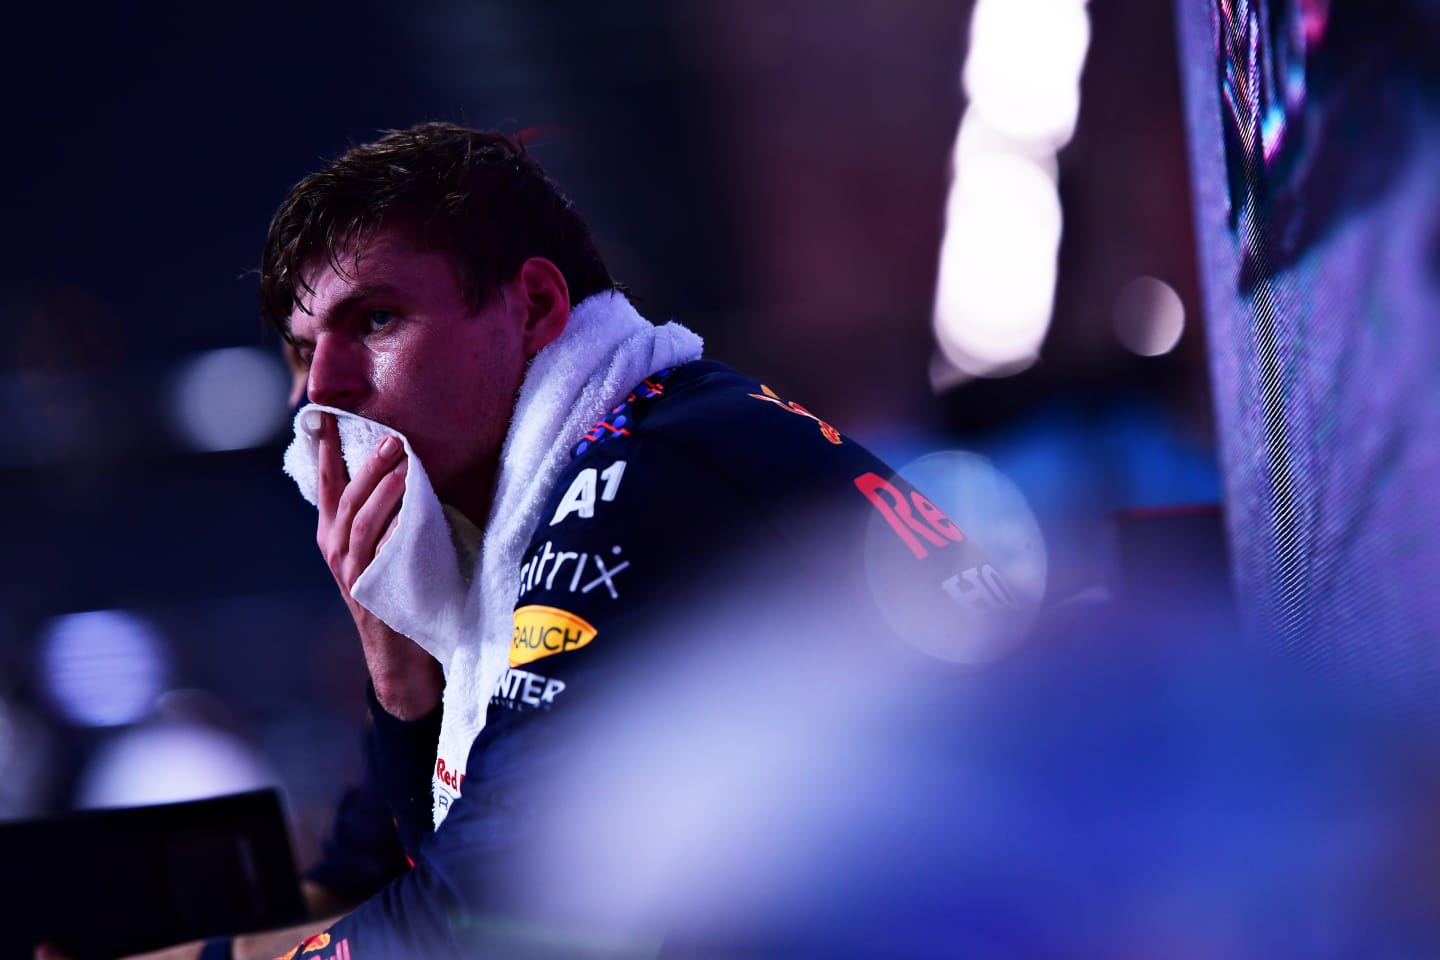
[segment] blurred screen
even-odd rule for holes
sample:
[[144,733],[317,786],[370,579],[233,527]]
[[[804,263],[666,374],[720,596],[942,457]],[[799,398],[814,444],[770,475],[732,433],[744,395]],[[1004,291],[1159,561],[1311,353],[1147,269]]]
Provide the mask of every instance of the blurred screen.
[[1239,598],[1251,630],[1326,672],[1411,702],[1433,700],[1440,536],[1440,500],[1432,492],[1440,455],[1433,438],[1440,423],[1440,339],[1434,320],[1440,307],[1440,190],[1434,58],[1439,5],[1422,1],[1374,7],[1345,0],[1215,0],[1176,4],[1199,249],[1229,527]]

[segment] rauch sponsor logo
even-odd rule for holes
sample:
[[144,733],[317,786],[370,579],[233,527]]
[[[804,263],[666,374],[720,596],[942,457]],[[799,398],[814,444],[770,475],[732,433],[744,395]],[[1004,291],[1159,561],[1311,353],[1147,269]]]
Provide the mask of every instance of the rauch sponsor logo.
[[508,665],[514,667],[556,654],[582,648],[593,640],[598,631],[582,617],[558,608],[542,605],[528,605],[516,609],[514,613],[514,628]]

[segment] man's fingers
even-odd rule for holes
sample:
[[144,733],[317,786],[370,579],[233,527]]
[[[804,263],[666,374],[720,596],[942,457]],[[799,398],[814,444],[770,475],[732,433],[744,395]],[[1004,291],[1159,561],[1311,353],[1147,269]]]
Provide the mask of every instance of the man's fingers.
[[[374,494],[377,487],[403,459],[403,448],[398,440],[392,437],[386,437],[359,468],[342,494],[335,513],[336,524],[352,528],[356,518]],[[354,537],[353,530],[349,536]]]
[[392,469],[383,474],[376,483],[375,488],[357,512],[351,525],[350,544],[350,557],[362,565],[361,570],[369,564],[388,535],[398,514],[403,497],[407,463],[403,459]]
[[349,481],[348,473],[344,462],[339,435],[337,420],[333,414],[323,413],[318,455],[318,501],[323,527],[329,519],[335,516],[340,499]]
[[400,482],[402,499],[397,501],[385,527],[384,532],[380,538],[376,550],[377,554],[382,547],[386,544],[393,534],[398,524],[398,517],[403,501],[404,479],[408,471],[408,461],[402,461],[392,472],[392,476],[397,476]]
[[391,518],[381,538],[377,547],[377,554],[384,546],[392,536],[398,524],[398,519],[399,507],[397,506],[395,513]]
[[371,562],[396,518],[404,491],[404,479],[407,469],[402,443],[396,437],[385,437],[350,478],[344,462],[336,417],[324,413],[319,452],[319,513],[317,542],[332,573],[346,594]]

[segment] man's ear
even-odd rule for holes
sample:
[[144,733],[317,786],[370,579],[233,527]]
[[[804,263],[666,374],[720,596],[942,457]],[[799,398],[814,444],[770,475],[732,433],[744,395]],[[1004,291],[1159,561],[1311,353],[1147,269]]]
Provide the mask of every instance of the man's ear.
[[512,284],[523,308],[522,341],[525,357],[532,357],[561,334],[568,323],[570,306],[568,286],[562,273],[549,259],[533,256],[522,263]]

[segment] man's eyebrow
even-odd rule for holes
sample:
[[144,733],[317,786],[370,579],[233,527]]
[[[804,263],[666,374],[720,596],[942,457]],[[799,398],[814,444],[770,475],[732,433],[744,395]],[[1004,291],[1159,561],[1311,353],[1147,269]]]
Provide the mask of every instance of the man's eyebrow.
[[401,296],[403,292],[400,288],[387,282],[374,282],[356,285],[328,306],[317,319],[322,327],[327,325],[336,319],[355,309],[357,305],[372,299]]

